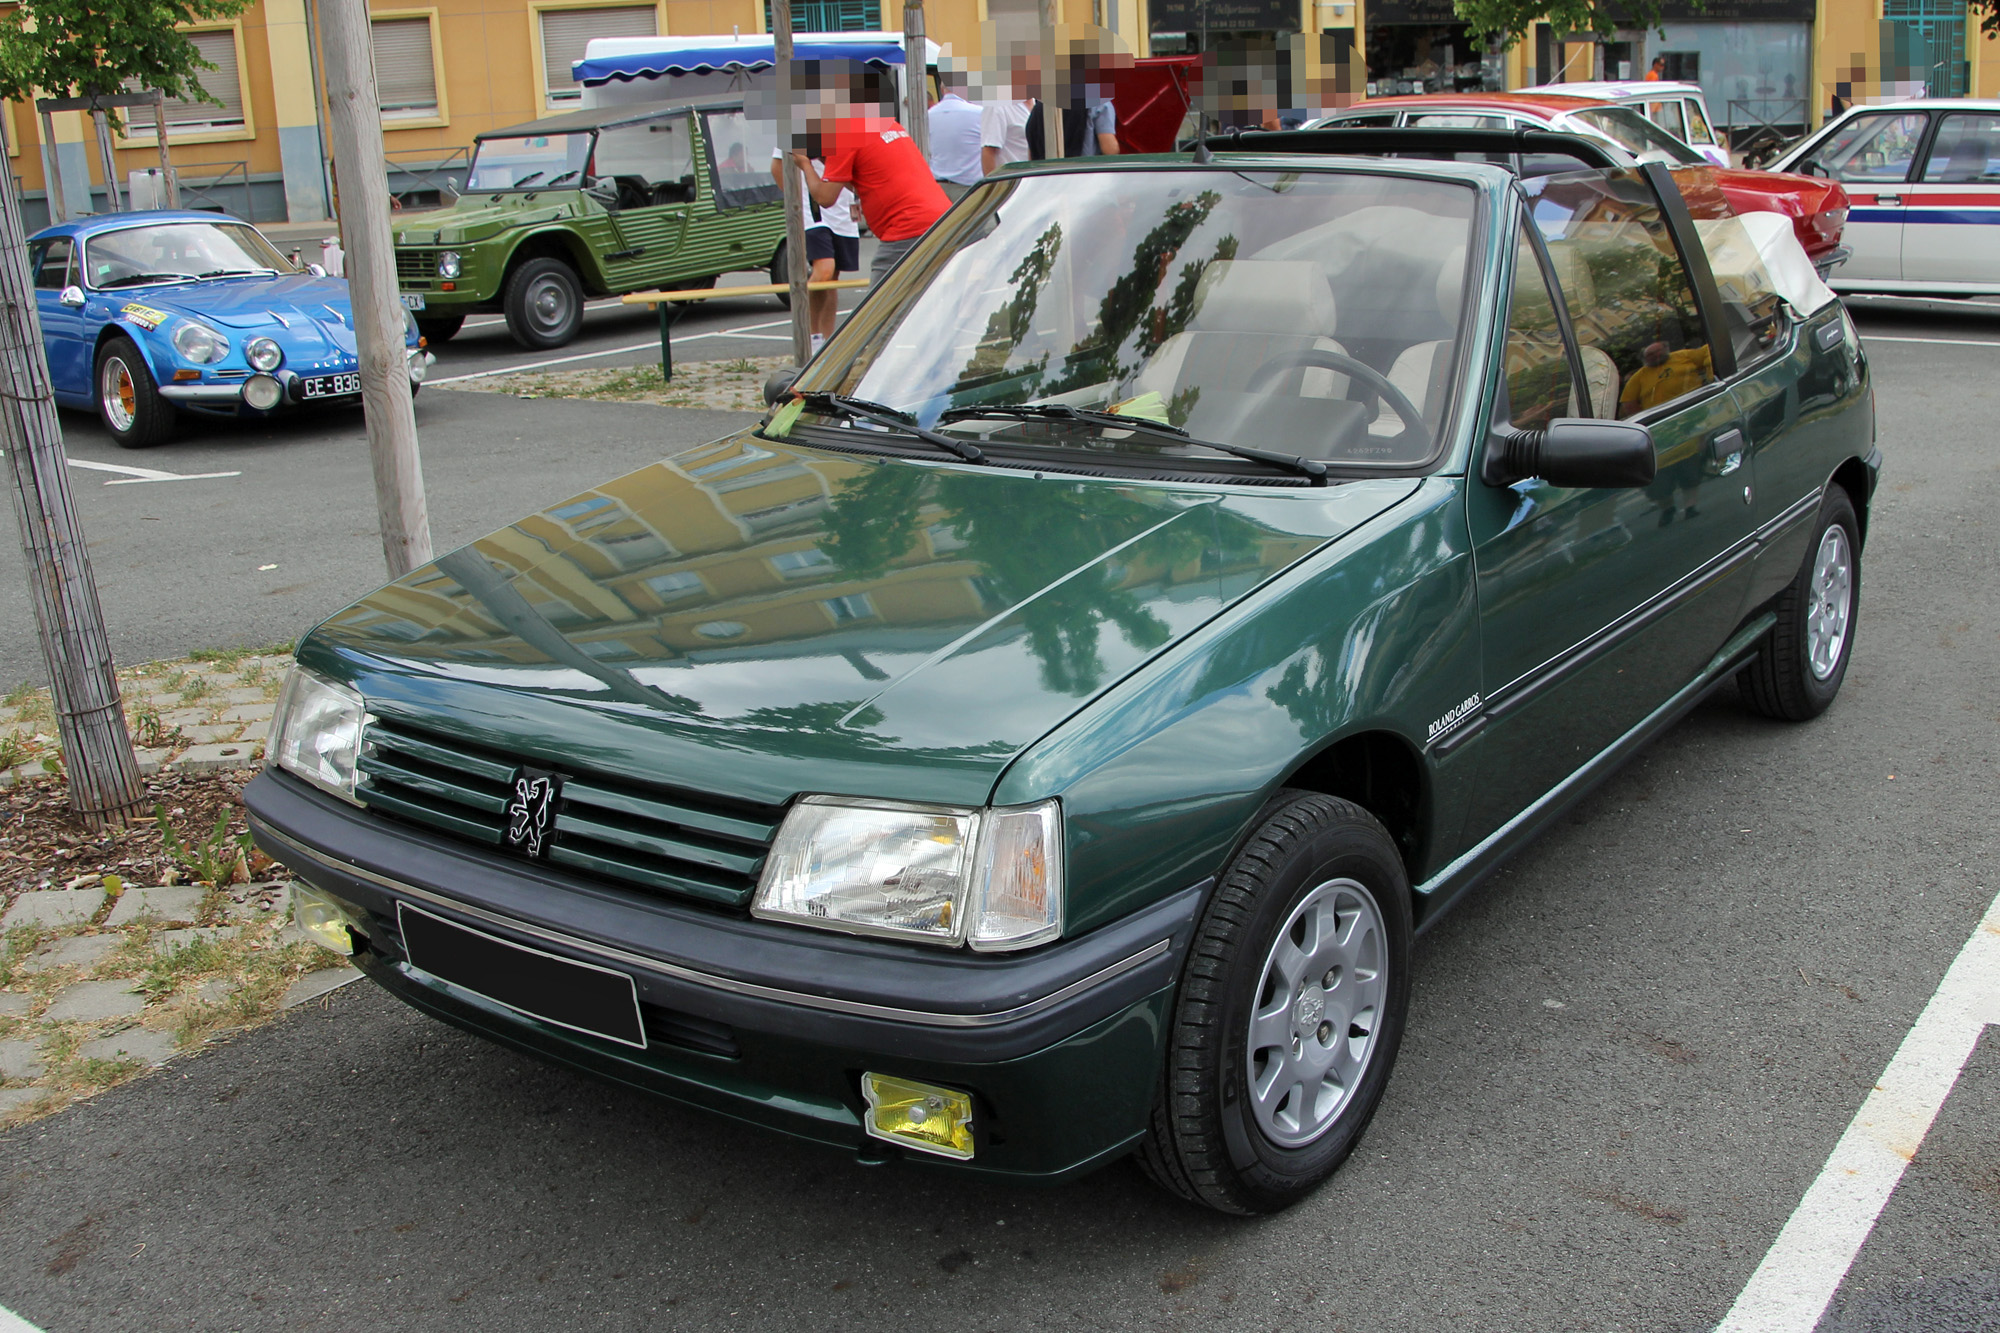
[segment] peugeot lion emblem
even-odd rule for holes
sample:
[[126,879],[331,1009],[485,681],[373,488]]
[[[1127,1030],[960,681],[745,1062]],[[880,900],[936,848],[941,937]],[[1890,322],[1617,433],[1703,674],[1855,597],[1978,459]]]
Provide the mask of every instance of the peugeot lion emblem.
[[542,858],[548,845],[560,783],[559,775],[540,770],[521,768],[514,773],[512,780],[512,798],[507,806],[508,823],[504,836],[506,847],[529,858]]

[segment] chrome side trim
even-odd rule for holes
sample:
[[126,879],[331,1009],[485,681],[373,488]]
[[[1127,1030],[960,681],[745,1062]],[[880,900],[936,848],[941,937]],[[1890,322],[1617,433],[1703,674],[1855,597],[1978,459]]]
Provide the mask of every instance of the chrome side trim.
[[242,382],[223,384],[194,384],[169,382],[158,386],[159,395],[171,401],[183,401],[209,403],[226,403],[241,402],[243,387]]
[[581,939],[486,910],[336,858],[296,840],[253,816],[251,821],[257,832],[308,860],[468,918],[654,974],[740,995],[848,1015],[940,1027],[972,1028],[994,1026],[1030,1017],[1168,953],[1172,942],[1166,938],[1058,990],[1008,1010],[971,1014],[958,1014],[906,1009],[801,992],[733,979]]

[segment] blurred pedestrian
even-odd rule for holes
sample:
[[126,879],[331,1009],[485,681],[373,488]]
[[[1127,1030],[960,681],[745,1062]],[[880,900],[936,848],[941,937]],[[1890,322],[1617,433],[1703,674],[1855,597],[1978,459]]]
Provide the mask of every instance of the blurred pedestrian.
[[1664,81],[1666,77],[1667,61],[1664,56],[1658,56],[1653,60],[1649,69],[1645,75],[1643,81]]
[[[802,192],[800,200],[809,269],[809,282],[831,281],[859,269],[859,226],[852,216],[853,193],[843,188],[832,203],[821,205],[809,192]],[[838,293],[830,290],[808,292],[808,322],[811,338],[811,353],[816,354],[827,337],[831,336],[837,320]],[[783,151],[774,147],[771,172],[782,188]],[[813,162],[815,169],[823,169],[823,162]]]
[[819,136],[824,147],[823,172],[805,152],[794,151],[793,158],[803,172],[809,196],[823,208],[837,201],[844,185],[852,188],[856,208],[879,242],[870,266],[870,282],[879,283],[936,219],[951,206],[932,174],[931,168],[905,128],[895,120],[877,115],[855,115],[852,99],[842,98],[819,123]]
[[966,79],[962,73],[941,75],[942,95],[927,111],[932,174],[949,200],[955,201],[984,174],[981,150],[982,110],[961,96]]

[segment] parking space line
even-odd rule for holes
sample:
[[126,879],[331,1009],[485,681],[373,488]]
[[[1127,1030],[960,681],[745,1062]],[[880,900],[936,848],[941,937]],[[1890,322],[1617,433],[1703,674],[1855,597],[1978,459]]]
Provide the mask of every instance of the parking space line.
[[[657,349],[659,345],[657,338],[647,342],[522,364],[501,367],[449,377],[427,379],[427,386],[442,386],[505,374],[532,371],[607,356]],[[739,338],[747,340],[789,342],[789,337],[756,334],[750,331],[787,325],[789,320],[780,319],[726,329],[676,336],[674,341],[677,346],[699,340],[721,338]]]
[[1820,1320],[1945,1101],[1987,1024],[2000,1022],[2000,897],[1996,897],[1752,1277],[1718,1328],[1716,1333],[1811,1333]]
[[1860,335],[1864,343],[1877,342],[1917,343],[1921,344],[2000,347],[2000,340],[1980,340],[1877,335],[1864,332]]
[[236,477],[241,475],[240,470],[202,474],[175,474],[157,470],[70,458],[66,461],[73,467],[88,470],[124,474],[120,477],[105,481],[105,486]]

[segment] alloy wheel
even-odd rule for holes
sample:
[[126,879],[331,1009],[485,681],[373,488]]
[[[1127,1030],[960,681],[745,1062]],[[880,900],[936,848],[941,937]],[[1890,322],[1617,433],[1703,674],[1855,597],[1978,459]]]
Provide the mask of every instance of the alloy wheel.
[[1825,530],[1815,556],[1809,587],[1810,601],[1806,615],[1808,663],[1816,680],[1827,680],[1841,661],[1847,638],[1852,608],[1852,559],[1845,528],[1834,523]]
[[121,357],[113,356],[105,361],[101,377],[100,396],[106,418],[113,429],[123,434],[132,430],[137,417],[137,389],[131,372]]

